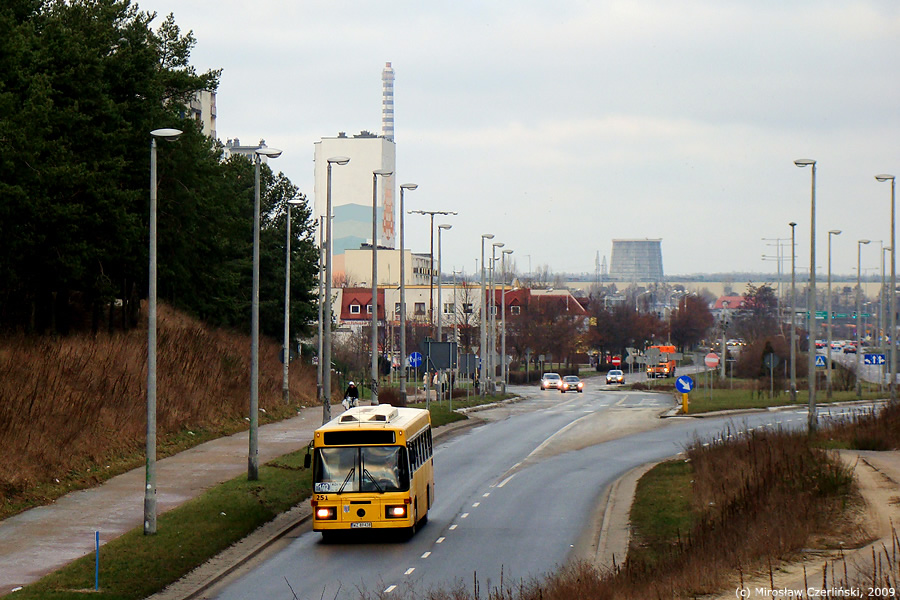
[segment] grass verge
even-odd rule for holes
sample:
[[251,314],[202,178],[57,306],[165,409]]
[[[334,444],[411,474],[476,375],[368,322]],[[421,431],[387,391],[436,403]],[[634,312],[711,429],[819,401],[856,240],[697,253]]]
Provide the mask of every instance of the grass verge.
[[304,450],[278,458],[261,467],[259,480],[251,482],[240,476],[218,486],[177,508],[160,515],[156,535],[144,536],[141,527],[103,545],[100,550],[100,590],[94,593],[94,554],[86,556],[26,587],[14,595],[19,600],[57,599],[62,600],[84,598],[87,591],[97,600],[135,600],[149,596],[181,577],[284,511],[309,497],[311,486],[311,472],[303,467]]
[[[306,451],[301,450],[270,461],[261,467],[258,481],[250,482],[242,475],[209,490],[197,498],[159,516],[156,536],[144,536],[141,526],[105,544],[100,548],[100,591],[94,592],[94,553],[83,557],[17,592],[14,596],[20,600],[53,598],[58,600],[83,599],[86,592],[98,600],[128,600],[144,598],[166,587],[283,512],[309,498],[311,490],[311,472],[302,466]],[[436,427],[467,418],[449,410],[448,403],[431,402],[432,425]],[[454,409],[466,406],[475,406],[504,399],[499,396],[473,397],[468,401],[453,404]]]

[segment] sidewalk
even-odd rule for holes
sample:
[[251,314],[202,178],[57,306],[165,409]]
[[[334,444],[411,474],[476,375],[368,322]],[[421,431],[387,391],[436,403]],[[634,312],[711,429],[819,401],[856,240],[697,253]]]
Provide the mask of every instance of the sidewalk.
[[[143,524],[145,467],[139,467],[109,480],[99,487],[70,493],[50,505],[36,508],[0,521],[0,596],[10,593],[13,589],[33,582],[84,555],[94,552],[94,532],[99,530],[101,545]],[[249,433],[245,431],[225,438],[216,439],[157,462],[157,502],[159,514],[176,507],[211,487],[247,472]],[[281,455],[304,448],[312,438],[314,430],[322,423],[322,406],[301,409],[296,417],[259,427],[259,464],[264,463]],[[339,404],[332,406],[332,417],[343,410]]]

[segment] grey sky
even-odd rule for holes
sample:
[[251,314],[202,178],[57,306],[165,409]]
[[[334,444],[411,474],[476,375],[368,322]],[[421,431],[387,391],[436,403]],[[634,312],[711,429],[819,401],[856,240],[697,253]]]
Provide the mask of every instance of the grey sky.
[[[613,238],[661,238],[666,274],[743,270],[776,271],[761,255],[775,253],[760,238],[790,238],[789,221],[797,221],[798,268],[809,265],[810,171],[793,166],[794,158],[817,159],[818,266],[825,268],[827,229],[844,230],[833,242],[833,271],[855,275],[857,239],[889,240],[890,185],[876,182],[875,173],[900,173],[900,6],[894,0],[820,1],[721,0],[673,2],[664,0],[472,2],[237,0],[146,0],[138,4],[163,16],[172,11],[181,30],[193,30],[198,42],[191,61],[199,69],[224,68],[218,99],[218,137],[252,143],[262,138],[285,153],[273,164],[311,197],[313,188],[313,143],[324,136],[381,129],[381,69],[390,60],[395,71],[397,180],[421,186],[407,196],[407,209],[458,210],[443,238],[444,269],[475,270],[482,233],[493,233],[511,249],[520,272],[546,264],[554,271],[593,272],[596,253],[609,258]],[[415,251],[428,251],[427,218],[407,215],[407,245]],[[863,247],[863,269],[879,266],[878,243]]]

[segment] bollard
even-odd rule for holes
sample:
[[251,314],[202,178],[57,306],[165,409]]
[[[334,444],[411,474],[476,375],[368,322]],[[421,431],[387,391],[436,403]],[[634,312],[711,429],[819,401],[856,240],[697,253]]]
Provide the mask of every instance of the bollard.
[[100,561],[99,550],[100,546],[99,541],[99,531],[95,531],[95,591],[99,591],[99,559]]

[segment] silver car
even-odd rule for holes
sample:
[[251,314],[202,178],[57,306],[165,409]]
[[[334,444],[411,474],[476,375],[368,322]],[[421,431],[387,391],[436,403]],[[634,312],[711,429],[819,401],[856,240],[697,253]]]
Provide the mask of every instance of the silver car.
[[558,389],[561,382],[561,376],[556,373],[544,373],[540,381],[541,390],[554,389]]

